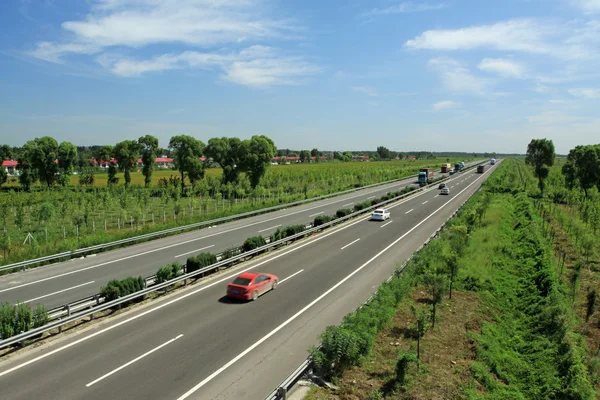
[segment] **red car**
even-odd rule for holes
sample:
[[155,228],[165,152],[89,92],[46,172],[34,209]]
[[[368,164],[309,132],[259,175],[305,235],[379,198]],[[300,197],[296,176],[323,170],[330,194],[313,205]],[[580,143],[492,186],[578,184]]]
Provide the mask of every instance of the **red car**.
[[278,278],[274,275],[266,273],[244,272],[228,284],[227,293],[227,297],[245,300],[256,300],[261,295],[268,291],[276,288],[278,283]]

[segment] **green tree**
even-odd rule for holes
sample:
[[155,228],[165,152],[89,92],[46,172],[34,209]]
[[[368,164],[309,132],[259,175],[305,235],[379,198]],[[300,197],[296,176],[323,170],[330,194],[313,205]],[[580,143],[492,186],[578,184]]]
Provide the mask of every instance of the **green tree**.
[[535,176],[538,180],[538,186],[543,195],[544,189],[544,181],[547,177],[549,173],[549,168],[554,164],[555,156],[555,149],[552,140],[544,139],[532,139],[528,146],[526,156],[525,162],[529,165],[533,166]]
[[249,178],[252,188],[255,189],[264,175],[272,159],[276,153],[276,147],[273,141],[265,135],[255,135],[249,140],[244,140],[242,144],[244,152],[244,157],[241,164],[242,168]]
[[352,152],[348,151],[343,153],[343,160],[344,162],[348,162],[352,160],[352,156],[353,156]]
[[391,151],[387,148],[384,146],[378,146],[376,151],[380,158],[384,160],[387,160],[391,158]]
[[146,135],[138,139],[138,141],[142,157],[143,168],[142,169],[142,173],[145,179],[145,187],[149,187],[151,183],[154,166],[156,155],[158,148],[158,139],[151,135]]
[[302,163],[306,162],[310,162],[311,158],[310,159],[311,155],[310,151],[306,150],[302,150],[301,152],[300,150],[300,160]]
[[414,318],[413,327],[417,341],[417,360],[420,360],[420,344],[421,340],[425,333],[427,328],[427,315],[425,311],[420,308],[418,309],[413,305],[410,306]]
[[238,183],[244,156],[244,148],[242,145],[242,141],[238,138],[231,138],[223,137],[221,138],[211,138],[208,143],[204,152],[207,158],[211,159],[220,165],[223,170],[222,181],[223,184],[231,183],[234,184]]
[[435,268],[427,268],[423,276],[423,281],[431,297],[432,307],[432,312],[431,316],[432,328],[436,327],[435,326],[436,314],[437,310],[437,306],[442,300],[445,292],[446,286],[446,276]]
[[131,171],[134,170],[137,164],[137,160],[139,155],[139,145],[137,141],[133,140],[126,140],[116,144],[114,148],[114,156],[118,162],[119,169],[124,173],[125,185],[129,185],[131,181]]
[[313,148],[311,151],[311,157],[315,157],[315,162],[318,163],[320,162],[320,158],[322,153],[316,148]]
[[5,160],[9,160],[13,159],[14,155],[11,147],[5,144],[1,146],[0,147],[0,161]]
[[458,273],[460,265],[458,255],[454,250],[450,249],[446,249],[444,253],[444,259],[450,280],[449,293],[449,299],[452,299],[452,294],[453,284]]
[[5,183],[6,183],[8,179],[8,175],[5,169],[0,166],[0,187]]
[[35,138],[33,141],[29,141],[25,144],[24,149],[31,164],[32,169],[34,169],[37,177],[49,187],[53,185],[56,182],[59,171],[58,165],[56,161],[58,157],[58,143],[54,138],[47,136],[39,138]]
[[600,145],[586,145],[584,146],[577,146],[573,149],[571,149],[567,157],[567,161],[562,168],[562,172],[565,177],[565,182],[568,188],[573,188],[576,181],[584,192],[587,199],[588,191],[595,186],[600,190]]
[[99,166],[104,162],[109,163],[108,170],[108,185],[111,186],[118,183],[118,178],[116,177],[117,169],[115,163],[110,161],[113,157],[114,151],[114,147],[109,145],[98,148],[94,156]]
[[169,147],[173,152],[174,162],[181,175],[181,193],[183,196],[185,185],[185,174],[197,176],[196,170],[202,166],[198,158],[202,155],[206,145],[201,141],[187,135],[179,135],[171,138],[169,143]]
[[64,141],[59,145],[58,150],[58,156],[57,156],[59,172],[60,174],[59,179],[62,186],[66,186],[68,184],[70,176],[73,172],[74,167],[77,162],[78,158],[78,152],[76,147],[72,143]]

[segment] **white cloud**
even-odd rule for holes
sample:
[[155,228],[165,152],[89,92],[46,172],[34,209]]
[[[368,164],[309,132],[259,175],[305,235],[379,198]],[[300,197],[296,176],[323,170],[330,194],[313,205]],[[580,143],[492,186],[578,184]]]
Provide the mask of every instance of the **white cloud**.
[[572,96],[579,97],[583,97],[589,99],[600,99],[600,89],[594,88],[576,88],[574,89],[570,89],[569,92]]
[[521,64],[505,59],[499,59],[485,58],[479,63],[478,68],[484,71],[496,73],[503,76],[512,77],[518,78],[523,76],[524,72],[524,68]]
[[134,77],[148,73],[166,70],[192,68],[219,69],[223,71],[222,78],[232,82],[248,86],[265,87],[277,84],[286,85],[298,84],[304,81],[307,77],[320,72],[321,68],[298,57],[288,56],[279,56],[275,49],[265,46],[255,45],[235,53],[204,53],[193,51],[187,51],[177,55],[171,54],[161,55],[149,60],[137,60],[114,57],[106,57],[98,61],[116,75],[127,77]]
[[430,4],[432,3],[420,3],[404,2],[395,5],[384,8],[374,8],[369,11],[365,12],[360,15],[363,17],[367,17],[379,15],[399,14],[403,13],[420,12],[424,11],[437,10],[442,9],[447,7],[445,3]]
[[600,0],[571,0],[571,3],[575,6],[582,9],[584,12],[589,13],[595,13],[600,12]]
[[452,108],[459,106],[459,103],[457,103],[453,101],[442,101],[436,103],[432,105],[432,108],[436,111]]
[[491,82],[488,80],[474,76],[468,69],[463,66],[458,61],[444,57],[430,59],[428,65],[441,74],[442,81],[447,89],[456,92],[462,92],[480,94],[484,94]]
[[116,46],[121,47],[140,48],[149,44],[180,43],[197,46],[206,46],[250,40],[278,37],[292,37],[295,30],[287,21],[271,19],[262,15],[259,7],[246,0],[229,0],[225,1],[203,0],[96,0],[89,14],[81,21],[67,21],[62,24],[62,28],[72,39],[64,43],[41,42],[31,54],[46,60],[57,60],[68,54],[98,52],[102,49]]
[[[62,24],[65,40],[55,42],[41,41],[29,55],[51,62],[61,63],[71,54],[95,55],[96,62],[118,76],[133,77],[159,71],[190,68],[222,69],[224,80],[250,86],[267,86],[275,84],[295,84],[322,70],[299,56],[281,55],[272,47],[252,43],[272,39],[294,39],[299,29],[285,20],[279,20],[268,17],[261,1],[237,0],[92,0],[92,6],[88,14],[78,21],[67,21]],[[142,48],[158,44],[175,44],[189,48],[183,52],[136,57]],[[212,50],[200,51],[194,48],[230,45],[234,48],[245,42],[249,42],[248,47],[237,51]]]
[[549,126],[563,125],[578,122],[585,120],[585,118],[574,116],[569,115],[554,111],[545,111],[541,113],[536,115],[528,116],[527,119],[529,123],[534,125]]
[[351,87],[351,89],[357,92],[359,92],[367,95],[371,97],[377,97],[378,93],[376,89],[372,87],[368,86],[355,86]]

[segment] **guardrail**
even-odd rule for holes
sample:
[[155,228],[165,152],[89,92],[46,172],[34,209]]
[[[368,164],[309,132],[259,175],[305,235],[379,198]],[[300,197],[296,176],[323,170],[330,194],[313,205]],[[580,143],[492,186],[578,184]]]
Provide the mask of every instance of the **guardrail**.
[[[269,394],[265,398],[265,400],[287,400],[288,392],[300,381],[302,377],[312,377],[313,359],[309,356]],[[464,205],[472,196],[471,195],[459,205],[459,206],[421,246],[411,254],[408,258],[400,267],[396,268],[394,272],[385,282],[389,282],[395,277],[399,277],[414,256],[438,236],[448,222],[457,215]],[[354,313],[364,306],[369,304],[370,302],[377,293],[379,289],[378,287],[373,294],[362,304],[358,306]],[[477,193],[481,189],[481,185],[473,194]],[[464,170],[473,168],[477,165],[472,166]],[[498,161],[496,165],[500,163]]]
[[[138,241],[150,239],[185,231],[199,228],[216,224],[254,216],[282,209],[329,198],[396,182],[410,179],[418,176],[417,174],[405,177],[374,184],[321,196],[257,210],[201,222],[168,229],[102,244],[74,250],[29,260],[19,262],[0,267],[0,271],[22,268],[25,270],[28,266],[66,258],[69,259],[75,256],[126,244],[134,243]],[[482,161],[474,165],[487,162]]]
[[[318,226],[308,228],[301,232],[267,244],[258,248],[241,253],[229,258],[219,260],[213,264],[190,273],[185,273],[171,280],[162,283],[154,284],[146,288],[111,301],[105,301],[99,294],[50,310],[49,314],[54,320],[46,325],[0,340],[0,349],[19,343],[23,344],[25,340],[39,336],[44,333],[58,328],[60,333],[63,325],[88,317],[93,320],[93,314],[115,307],[120,307],[124,304],[145,296],[150,293],[165,289],[172,285],[188,279],[196,278],[200,275],[204,276],[205,273],[217,271],[222,267],[228,268],[232,266],[238,261],[244,261],[249,257],[283,246],[290,242],[300,239],[327,228],[339,224],[368,212],[379,207],[397,202],[416,193],[429,190],[439,184],[438,181],[429,185],[424,186],[391,199],[389,199]],[[145,279],[145,283],[155,278],[155,274]],[[464,169],[469,170],[476,165]],[[451,179],[446,177],[441,180]]]

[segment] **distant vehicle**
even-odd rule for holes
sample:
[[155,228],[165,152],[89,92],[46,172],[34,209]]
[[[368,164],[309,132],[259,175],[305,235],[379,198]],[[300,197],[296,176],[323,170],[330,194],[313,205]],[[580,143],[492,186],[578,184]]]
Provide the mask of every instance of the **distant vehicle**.
[[441,173],[448,173],[451,169],[451,164],[445,163],[447,164],[442,164],[441,169]]
[[456,163],[455,166],[454,170],[456,174],[457,173],[461,170],[461,165],[460,163]]
[[446,187],[446,183],[440,183],[440,186],[439,184],[438,189],[442,189]]
[[449,191],[448,187],[444,187],[443,189],[442,187],[440,194],[443,195],[449,195]]
[[274,290],[277,286],[278,282],[277,276],[266,273],[244,272],[228,284],[226,296],[232,298],[244,300],[257,300],[258,297],[270,290]]
[[455,174],[454,169],[450,169],[449,172],[449,174],[450,176],[454,174],[454,172]]
[[418,178],[418,181],[421,186],[423,186],[432,182],[435,173],[433,168],[424,168],[420,170]]
[[495,165],[496,161],[496,159],[492,158],[490,161],[490,165]]
[[389,210],[383,209],[378,209],[374,210],[371,216],[371,220],[377,220],[384,221],[390,218],[390,214]]
[[477,167],[477,173],[483,173],[485,168],[485,166],[484,165],[480,165],[478,166]]

